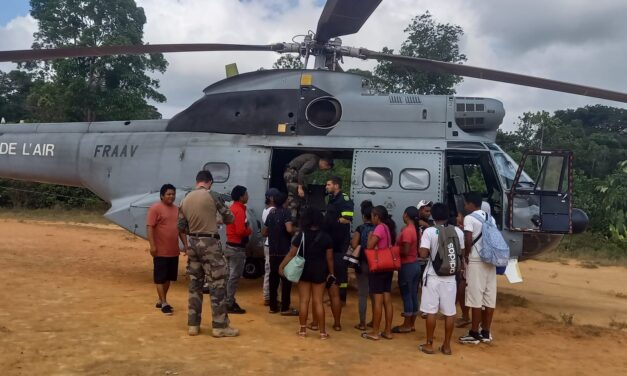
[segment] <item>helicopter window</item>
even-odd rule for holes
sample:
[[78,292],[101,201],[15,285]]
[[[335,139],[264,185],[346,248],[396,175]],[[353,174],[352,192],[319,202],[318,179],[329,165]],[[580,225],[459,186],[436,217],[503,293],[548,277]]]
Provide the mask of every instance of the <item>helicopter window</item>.
[[[494,159],[497,171],[502,182],[507,189],[511,189],[511,186],[518,168],[518,165],[507,154],[503,153],[494,153]],[[531,178],[523,171],[519,180],[519,182],[523,188],[533,186],[533,182]],[[487,145],[490,147],[491,143]]]
[[475,104],[473,103],[467,103],[466,106],[466,111],[469,112],[474,112],[475,110]]
[[389,188],[392,184],[393,178],[393,174],[391,170],[385,167],[372,167],[364,170],[362,177],[362,181],[364,186],[368,188],[380,189],[384,189]]
[[483,104],[476,104],[476,111],[479,112],[484,112],[485,110],[485,105]]
[[461,103],[458,103],[456,106],[456,111],[459,112],[464,112],[465,110],[465,104]]
[[204,165],[203,170],[211,172],[215,183],[223,183],[227,181],[230,175],[230,168],[227,163],[219,162],[209,162]]
[[422,169],[403,169],[400,174],[400,184],[401,188],[408,190],[424,190],[428,188],[430,184],[430,175],[428,170]]

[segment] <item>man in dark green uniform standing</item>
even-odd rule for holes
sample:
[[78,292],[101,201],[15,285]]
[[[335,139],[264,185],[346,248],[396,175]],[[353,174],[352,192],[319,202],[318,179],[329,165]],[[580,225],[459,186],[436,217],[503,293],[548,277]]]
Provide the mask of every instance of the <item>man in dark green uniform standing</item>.
[[333,161],[328,158],[322,158],[315,154],[310,153],[306,153],[298,156],[288,163],[283,176],[287,187],[288,195],[287,204],[292,213],[294,219],[298,218],[298,214],[303,203],[305,195],[305,177],[317,170],[330,170],[333,166]]

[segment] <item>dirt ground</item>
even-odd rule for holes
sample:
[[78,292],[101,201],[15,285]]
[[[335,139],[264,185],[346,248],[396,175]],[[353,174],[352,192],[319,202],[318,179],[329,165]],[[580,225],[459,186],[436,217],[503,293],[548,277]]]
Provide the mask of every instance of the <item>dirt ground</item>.
[[[330,341],[320,341],[314,334],[305,339],[296,337],[297,319],[268,314],[261,295],[261,280],[243,280],[237,299],[249,313],[231,316],[233,326],[242,329],[240,338],[216,339],[209,336],[209,304],[205,301],[205,319],[200,337],[188,337],[186,331],[186,284],[184,276],[172,287],[169,300],[175,308],[175,315],[166,317],[154,307],[156,293],[152,284],[151,262],[146,242],[112,226],[76,225],[3,219],[0,223],[0,360],[1,375],[102,375],[300,374],[304,375],[375,374],[401,374],[427,372],[431,375],[458,373],[487,375],[516,374],[624,374],[627,369],[627,330],[615,328],[627,324],[627,269],[618,267],[584,268],[573,261],[569,265],[528,261],[521,264],[525,283],[510,286],[504,278],[499,280],[501,294],[493,328],[494,343],[490,345],[453,345],[453,356],[424,355],[416,349],[424,338],[424,323],[419,320],[416,333],[395,336],[393,341],[364,341],[353,327],[356,322],[355,291],[350,292],[348,305],[343,316],[344,332],[331,332]],[[400,297],[395,293],[395,322],[400,323]],[[436,345],[442,339],[442,321],[436,329]],[[463,329],[456,329],[455,335],[462,335]]]

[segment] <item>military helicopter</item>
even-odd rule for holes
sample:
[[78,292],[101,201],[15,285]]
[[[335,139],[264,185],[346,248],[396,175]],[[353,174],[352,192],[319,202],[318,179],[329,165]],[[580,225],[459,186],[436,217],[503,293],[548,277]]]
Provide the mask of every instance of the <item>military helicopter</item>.
[[[208,86],[200,99],[169,120],[2,125],[0,129],[0,177],[81,187],[85,187],[112,205],[104,216],[132,233],[145,237],[145,217],[148,206],[159,200],[159,187],[168,181],[178,187],[178,200],[190,189],[198,169],[211,170],[215,180],[212,189],[227,195],[235,184],[249,187],[249,215],[254,229],[259,231],[264,192],[269,186],[284,189],[283,169],[292,158],[304,152],[324,153],[352,165],[351,197],[357,204],[366,198],[387,207],[398,220],[405,208],[422,200],[446,202],[454,212],[463,211],[464,193],[474,188],[470,182],[479,179],[482,193],[511,248],[512,257],[523,260],[556,246],[564,234],[582,232],[588,222],[584,212],[572,208],[572,153],[567,151],[529,150],[519,166],[495,143],[496,133],[505,115],[503,104],[495,99],[445,95],[375,94],[364,77],[343,72],[340,65],[344,57],[383,60],[424,70],[503,82],[627,103],[627,94],[529,76],[414,57],[395,55],[342,45],[340,36],[357,33],[382,0],[327,0],[315,32],[306,36],[303,41],[262,45],[218,44],[174,44],[134,45],[7,51],[0,51],[0,62],[68,58],[73,57],[199,51],[263,51],[300,54],[305,60],[314,59],[313,69],[293,70],[266,70],[234,75]],[[261,262],[250,256],[245,272],[248,277],[263,274]],[[525,162],[535,158],[538,176],[530,177],[525,171]],[[311,202],[322,202],[323,191],[310,187]],[[362,218],[356,204],[355,225]],[[260,244],[258,239],[250,244],[255,250]]]

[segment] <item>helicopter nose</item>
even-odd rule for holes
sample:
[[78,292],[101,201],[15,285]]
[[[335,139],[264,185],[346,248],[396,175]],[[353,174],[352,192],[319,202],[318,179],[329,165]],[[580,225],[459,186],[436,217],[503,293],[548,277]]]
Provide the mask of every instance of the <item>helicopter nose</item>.
[[586,230],[589,223],[589,219],[587,214],[583,210],[576,208],[572,208],[572,233],[576,234],[577,233],[581,233]]

